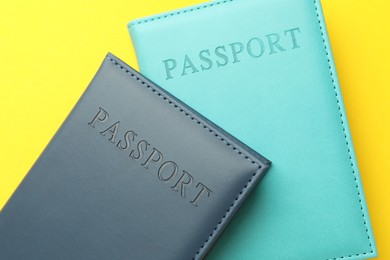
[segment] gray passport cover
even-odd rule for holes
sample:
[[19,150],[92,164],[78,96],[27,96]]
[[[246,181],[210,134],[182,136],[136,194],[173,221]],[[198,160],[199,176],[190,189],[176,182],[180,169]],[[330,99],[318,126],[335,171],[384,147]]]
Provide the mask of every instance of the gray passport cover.
[[202,259],[247,196],[269,167],[270,162],[206,119],[109,53],[95,76],[75,107],[6,205],[0,215],[0,259]]

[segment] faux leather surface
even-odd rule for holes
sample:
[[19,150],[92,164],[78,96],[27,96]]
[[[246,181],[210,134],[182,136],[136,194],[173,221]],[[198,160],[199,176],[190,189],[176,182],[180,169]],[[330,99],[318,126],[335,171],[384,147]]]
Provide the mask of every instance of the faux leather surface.
[[270,162],[140,75],[109,53],[99,71],[69,116],[4,208],[0,215],[0,259],[201,259],[270,165]]
[[376,256],[376,248],[342,98],[326,30],[320,3],[312,0],[228,0],[212,2],[135,21],[128,24],[137,55],[141,71],[169,91],[256,150],[273,159],[273,166],[269,175],[237,216],[210,253],[208,259],[356,259]]

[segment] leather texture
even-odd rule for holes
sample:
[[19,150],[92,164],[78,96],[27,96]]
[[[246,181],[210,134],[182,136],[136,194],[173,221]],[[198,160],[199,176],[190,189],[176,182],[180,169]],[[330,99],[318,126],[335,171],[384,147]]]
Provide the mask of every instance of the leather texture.
[[345,110],[320,3],[316,0],[228,0],[215,1],[130,22],[129,28],[141,71],[147,76],[248,145],[273,160],[273,167],[261,186],[249,200],[209,254],[207,259],[358,259],[376,256],[377,252]]
[[75,107],[0,214],[0,259],[201,259],[238,209],[244,200],[269,167],[270,162],[154,84],[111,54],[108,54],[98,72]]

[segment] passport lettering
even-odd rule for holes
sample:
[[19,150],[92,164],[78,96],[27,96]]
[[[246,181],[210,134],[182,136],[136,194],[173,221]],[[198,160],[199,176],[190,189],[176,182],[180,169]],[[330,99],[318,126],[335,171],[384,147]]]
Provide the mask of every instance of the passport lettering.
[[248,59],[258,59],[265,55],[271,55],[283,53],[287,51],[300,48],[299,35],[301,31],[299,27],[288,29],[278,33],[273,33],[258,37],[251,38],[245,41],[239,41],[217,46],[211,49],[204,49],[199,51],[198,55],[193,55],[193,56],[186,54],[181,58],[170,58],[162,61],[166,76],[166,80],[172,79],[179,76],[184,76],[226,66],[233,64],[239,63]]
[[[198,207],[200,203],[210,197],[212,190],[200,182],[196,182],[192,174],[191,174],[185,170],[179,170],[179,166],[176,162],[169,160],[164,161],[164,156],[162,152],[151,145],[148,141],[143,139],[138,134],[131,130],[127,130],[124,134],[119,135],[121,122],[117,121],[114,123],[108,123],[110,115],[107,111],[100,107],[88,125],[94,128],[98,128],[101,135],[105,137],[120,150],[128,153],[128,157],[137,162],[146,169],[154,168],[156,171],[155,175],[160,181],[168,184],[172,190],[173,190],[189,201],[192,205]],[[193,196],[188,195],[189,193]]]

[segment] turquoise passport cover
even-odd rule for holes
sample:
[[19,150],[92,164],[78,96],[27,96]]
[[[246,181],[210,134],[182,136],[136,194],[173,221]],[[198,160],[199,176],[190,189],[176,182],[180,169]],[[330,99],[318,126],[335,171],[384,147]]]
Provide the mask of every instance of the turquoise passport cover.
[[273,159],[273,167],[270,174],[264,178],[261,189],[257,188],[208,255],[208,259],[357,259],[375,257],[377,253],[345,111],[320,3],[312,0],[227,0],[211,2],[134,21],[128,25],[135,48],[141,71],[163,87],[256,150]]

